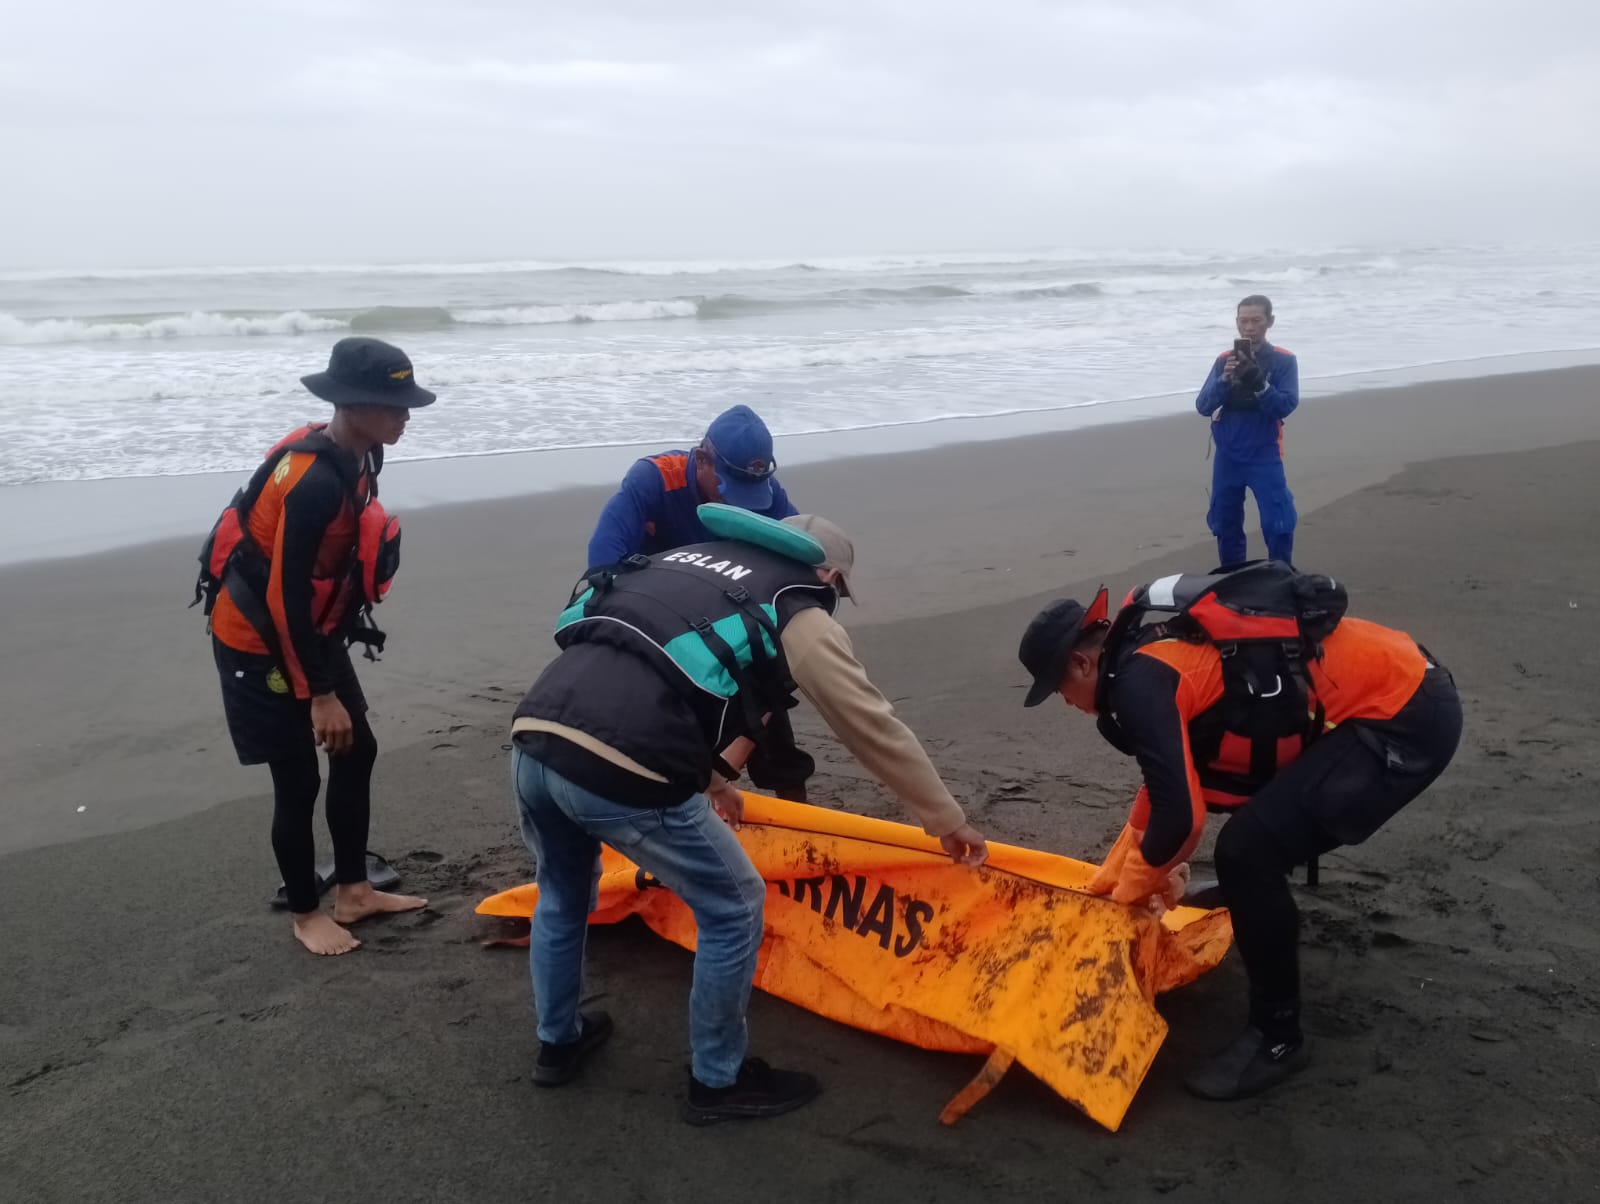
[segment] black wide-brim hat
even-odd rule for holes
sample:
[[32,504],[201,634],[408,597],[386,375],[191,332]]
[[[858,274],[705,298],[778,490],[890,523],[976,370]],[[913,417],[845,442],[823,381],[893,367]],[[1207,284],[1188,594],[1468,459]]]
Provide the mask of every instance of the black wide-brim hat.
[[1087,609],[1074,599],[1055,600],[1036,616],[1025,631],[1019,646],[1019,659],[1034,680],[1024,700],[1025,707],[1035,707],[1058,691],[1065,676],[1068,661],[1072,651],[1085,632],[1106,621],[1108,614],[1108,593],[1102,587]]
[[337,406],[375,405],[409,409],[429,405],[437,396],[416,384],[412,362],[399,348],[375,338],[356,336],[342,339],[333,346],[326,371],[301,377],[301,382],[313,394]]

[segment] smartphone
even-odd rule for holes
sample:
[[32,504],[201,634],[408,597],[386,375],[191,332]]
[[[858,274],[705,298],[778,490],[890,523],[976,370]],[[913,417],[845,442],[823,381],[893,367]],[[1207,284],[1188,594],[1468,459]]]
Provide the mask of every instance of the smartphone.
[[1233,345],[1233,350],[1235,355],[1241,359],[1248,359],[1252,358],[1252,342],[1248,339],[1235,339]]

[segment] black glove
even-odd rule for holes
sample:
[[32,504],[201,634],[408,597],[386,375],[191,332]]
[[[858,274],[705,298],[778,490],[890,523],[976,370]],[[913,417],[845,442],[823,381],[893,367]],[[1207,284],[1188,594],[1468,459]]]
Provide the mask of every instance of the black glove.
[[1255,394],[1259,392],[1266,383],[1266,375],[1263,369],[1253,361],[1246,361],[1236,373],[1235,382],[1243,390],[1249,393],[1253,399]]

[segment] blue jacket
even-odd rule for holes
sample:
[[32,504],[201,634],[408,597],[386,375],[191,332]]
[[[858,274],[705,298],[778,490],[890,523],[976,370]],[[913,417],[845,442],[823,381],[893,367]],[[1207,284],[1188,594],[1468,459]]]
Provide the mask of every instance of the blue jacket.
[[[698,520],[697,509],[702,500],[688,451],[671,451],[637,460],[626,474],[617,493],[606,502],[589,545],[587,569],[613,564],[634,553],[652,554],[716,538]],[[779,520],[798,513],[774,475],[772,479],[773,505],[762,514]]]
[[1209,417],[1222,408],[1222,416],[1211,426],[1219,456],[1239,462],[1256,462],[1282,457],[1282,421],[1297,408],[1299,400],[1297,361],[1291,352],[1265,343],[1256,351],[1255,360],[1266,372],[1267,382],[1252,400],[1241,385],[1221,379],[1228,352],[1218,357],[1195,401],[1197,412]]

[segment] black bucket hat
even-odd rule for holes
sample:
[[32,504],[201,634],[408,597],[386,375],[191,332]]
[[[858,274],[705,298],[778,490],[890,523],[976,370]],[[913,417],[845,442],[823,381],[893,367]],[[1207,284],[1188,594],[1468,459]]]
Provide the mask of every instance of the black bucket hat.
[[1025,631],[1019,646],[1019,659],[1034,680],[1024,700],[1025,707],[1035,707],[1060,689],[1071,652],[1085,633],[1108,621],[1108,593],[1103,587],[1087,609],[1074,599],[1055,600],[1037,615]]
[[432,404],[436,394],[417,385],[411,361],[399,348],[375,338],[356,336],[342,339],[333,345],[326,371],[302,377],[301,381],[311,393],[337,406],[372,405],[411,409]]

